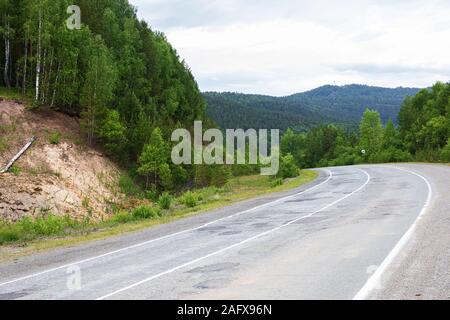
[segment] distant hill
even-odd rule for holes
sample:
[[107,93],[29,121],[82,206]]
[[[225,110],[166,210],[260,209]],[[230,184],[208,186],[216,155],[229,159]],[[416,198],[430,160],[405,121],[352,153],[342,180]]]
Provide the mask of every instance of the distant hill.
[[336,123],[348,128],[355,128],[358,124],[364,111],[368,107],[379,111],[383,122],[387,122],[390,117],[396,122],[401,105],[406,97],[415,95],[420,89],[414,88],[397,88],[393,89],[360,85],[333,86],[326,85],[313,90],[284,97],[276,97],[260,95],[254,95],[235,93],[227,93],[207,92],[203,94],[207,104],[207,114],[222,128],[241,128],[245,129],[252,128],[278,128],[284,130],[290,127],[298,131],[306,130],[320,123]]

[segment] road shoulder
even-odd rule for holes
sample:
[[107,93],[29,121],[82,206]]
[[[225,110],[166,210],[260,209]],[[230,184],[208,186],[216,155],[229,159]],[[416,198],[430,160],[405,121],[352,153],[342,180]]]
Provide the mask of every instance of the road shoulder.
[[450,167],[442,165],[429,165],[403,164],[398,166],[418,173],[429,179],[433,192],[431,202],[426,215],[418,222],[417,227],[411,239],[382,277],[380,289],[373,291],[369,298],[374,299],[426,300],[433,299],[450,299],[450,214],[450,203],[448,199],[448,192],[450,173]]

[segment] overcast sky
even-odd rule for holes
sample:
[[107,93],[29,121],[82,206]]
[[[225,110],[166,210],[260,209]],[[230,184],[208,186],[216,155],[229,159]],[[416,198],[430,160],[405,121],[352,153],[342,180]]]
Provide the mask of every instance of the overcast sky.
[[231,91],[277,95],[286,95],[311,89],[326,84],[335,84],[339,85],[357,83],[390,87],[404,86],[426,87],[438,80],[450,81],[450,0],[348,0],[344,1],[320,0],[157,0],[129,0],[132,4],[138,7],[138,15],[156,30],[164,32],[174,47],[191,68],[202,91]]

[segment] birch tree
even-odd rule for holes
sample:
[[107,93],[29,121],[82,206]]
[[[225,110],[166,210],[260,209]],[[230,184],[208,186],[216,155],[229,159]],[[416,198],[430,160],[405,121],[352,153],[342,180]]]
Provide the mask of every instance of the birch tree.
[[101,124],[101,120],[105,117],[108,105],[111,101],[116,80],[116,71],[113,65],[110,53],[107,47],[105,46],[101,37],[97,36],[91,42],[89,48],[88,73],[87,71],[82,93],[81,102],[84,107],[82,114],[83,122],[83,128],[87,136],[88,141],[92,146],[96,134]]
[[0,27],[0,32],[3,36],[4,48],[4,57],[5,57],[3,66],[3,80],[6,87],[10,89],[10,65],[11,55],[10,57],[11,49],[11,39],[13,32],[11,28],[10,23],[11,18],[10,16],[11,4],[9,0],[2,0],[0,3],[0,11],[2,15],[2,27]]

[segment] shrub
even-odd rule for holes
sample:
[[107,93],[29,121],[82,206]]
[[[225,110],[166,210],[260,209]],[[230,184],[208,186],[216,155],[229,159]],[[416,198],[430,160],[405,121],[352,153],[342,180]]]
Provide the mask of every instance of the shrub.
[[181,185],[189,181],[189,175],[188,173],[183,167],[179,166],[173,166],[171,167],[172,173],[172,177],[173,181],[177,183],[177,185]]
[[159,169],[158,172],[159,177],[160,181],[160,185],[165,189],[167,190],[172,188],[173,186],[173,179],[169,164],[162,164]]
[[409,153],[405,151],[403,151],[394,147],[390,147],[390,148],[385,149],[376,154],[373,158],[369,159],[373,162],[385,163],[392,162],[403,162],[410,161],[411,157]]
[[82,206],[86,209],[88,209],[90,206],[90,198],[88,197],[84,197],[82,201]]
[[236,177],[241,176],[246,176],[258,174],[260,173],[260,165],[244,164],[236,164],[232,166],[232,175]]
[[122,193],[123,193],[129,196],[138,196],[140,193],[140,189],[135,185],[133,180],[127,175],[124,174],[120,176],[119,183],[119,187]]
[[231,172],[231,167],[227,165],[197,165],[195,168],[195,175],[194,179],[196,187],[201,187],[214,186],[219,187],[224,186],[228,182],[232,175]]
[[180,201],[183,204],[190,208],[196,207],[198,203],[198,199],[197,195],[190,191],[187,192],[181,196]]
[[274,188],[278,186],[284,185],[283,184],[283,180],[282,178],[278,178],[274,180],[273,180],[271,184],[271,187]]
[[292,178],[298,176],[299,172],[299,169],[296,164],[293,156],[289,153],[285,156],[281,157],[280,166],[280,168],[278,176],[284,179],[287,178]]
[[19,241],[23,236],[23,230],[19,227],[17,225],[13,225],[9,226],[10,225],[5,225],[0,227],[0,245],[7,243]]
[[13,165],[9,170],[13,175],[18,176],[21,172],[21,171],[20,167],[19,167],[15,165]]
[[153,218],[157,217],[159,214],[159,210],[146,205],[143,205],[133,210],[132,213],[133,218],[137,220],[141,220]]
[[158,197],[159,193],[155,185],[152,185],[149,190],[146,191],[146,198],[151,201],[154,202],[158,201]]
[[363,163],[363,158],[354,152],[349,151],[351,152],[345,152],[341,154],[335,159],[329,161],[328,164],[330,166],[339,166],[352,165],[356,164]]
[[225,187],[219,187],[211,186],[196,191],[197,200],[199,201],[203,201],[208,200],[213,198],[217,195],[225,192]]
[[218,165],[212,167],[211,181],[210,184],[216,187],[221,187],[225,185],[230,179],[232,176],[231,170],[230,166],[226,165]]
[[134,219],[132,215],[125,211],[121,211],[112,217],[111,221],[115,223],[126,223],[131,221]]
[[172,197],[169,193],[165,192],[159,197],[158,204],[161,209],[165,209],[166,210],[170,209],[172,202],[173,198]]
[[61,134],[59,132],[55,132],[51,134],[49,138],[49,143],[53,145],[58,145],[60,143],[61,139]]
[[[37,236],[49,236],[59,234],[63,232],[66,227],[65,220],[62,218],[51,214],[45,217],[38,218],[33,222],[25,224],[29,226],[29,231],[33,232]],[[27,231],[27,228],[23,228]]]
[[450,161],[450,138],[449,138],[446,146],[442,149],[441,154],[441,159],[444,161]]
[[442,151],[440,152],[439,150],[431,149],[426,149],[422,150],[418,150],[415,154],[414,157],[416,161],[425,162],[436,162],[440,159]]

